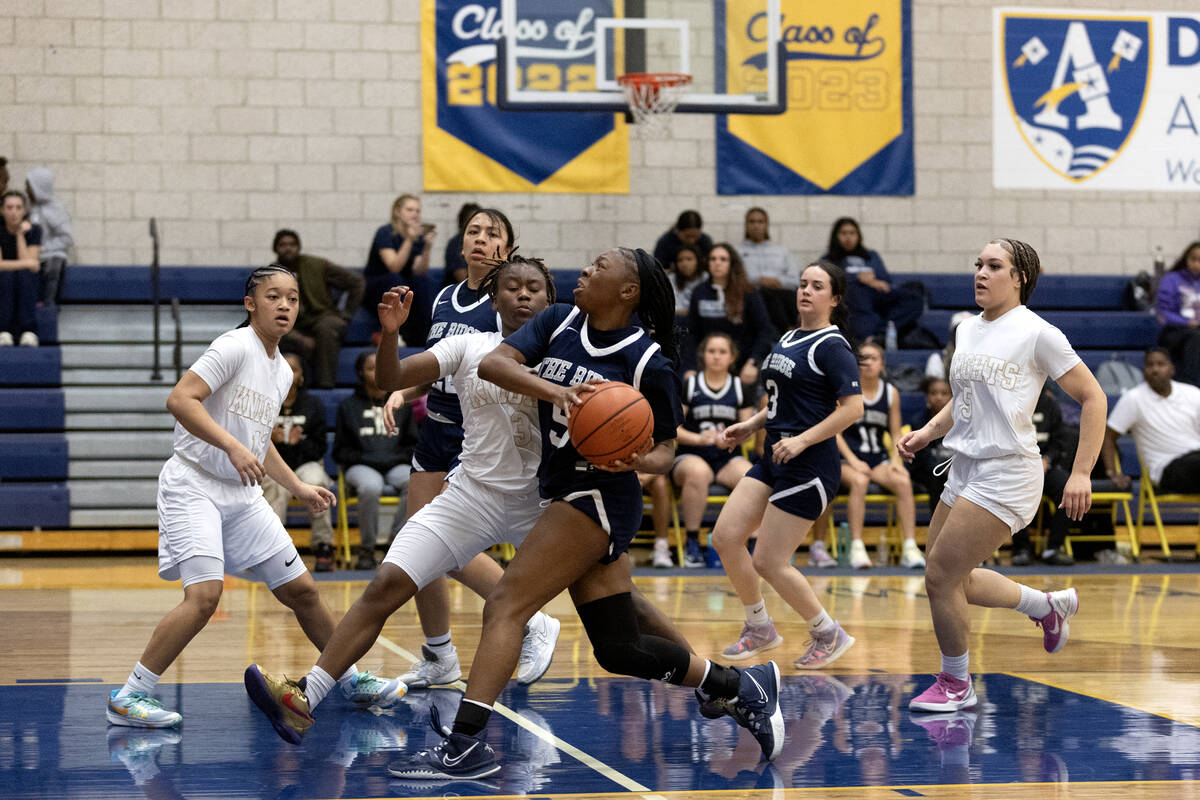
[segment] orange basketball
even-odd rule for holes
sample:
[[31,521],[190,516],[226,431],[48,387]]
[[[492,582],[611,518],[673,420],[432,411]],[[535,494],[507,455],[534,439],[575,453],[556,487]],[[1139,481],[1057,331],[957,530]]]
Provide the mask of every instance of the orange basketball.
[[627,460],[646,447],[652,440],[654,421],[650,405],[641,393],[630,385],[619,382],[606,382],[596,385],[595,390],[583,396],[581,405],[574,406],[568,419],[568,432],[575,449],[591,463],[605,467],[613,462]]

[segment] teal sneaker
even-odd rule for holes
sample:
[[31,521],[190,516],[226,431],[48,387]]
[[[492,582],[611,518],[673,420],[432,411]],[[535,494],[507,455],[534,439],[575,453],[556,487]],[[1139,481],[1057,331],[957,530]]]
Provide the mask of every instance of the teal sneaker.
[[181,724],[182,718],[179,713],[165,710],[161,702],[143,692],[137,692],[118,698],[119,690],[112,690],[108,700],[106,719],[110,724],[129,727],[152,728],[171,728]]
[[368,671],[360,671],[353,676],[347,684],[343,685],[343,690],[347,698],[356,705],[365,707],[373,705],[382,708],[389,707],[407,694],[408,686],[398,678],[385,679],[375,675]]

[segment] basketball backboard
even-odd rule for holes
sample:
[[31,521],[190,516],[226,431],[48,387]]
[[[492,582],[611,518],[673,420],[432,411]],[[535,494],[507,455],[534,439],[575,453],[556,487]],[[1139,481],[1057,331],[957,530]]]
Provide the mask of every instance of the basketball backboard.
[[[786,108],[785,55],[781,40],[780,0],[501,0],[497,34],[496,103],[505,110],[627,111],[629,106],[618,78],[627,73],[660,72],[689,74],[693,77],[675,113],[779,114]],[[739,31],[745,46],[733,48],[727,46],[726,30]]]

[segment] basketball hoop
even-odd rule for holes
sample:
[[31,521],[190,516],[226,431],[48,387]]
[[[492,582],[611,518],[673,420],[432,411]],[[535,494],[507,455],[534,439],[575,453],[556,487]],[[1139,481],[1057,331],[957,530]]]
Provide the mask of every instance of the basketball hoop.
[[627,73],[617,77],[617,81],[623,88],[633,118],[643,136],[654,138],[664,138],[669,130],[669,121],[683,94],[683,89],[692,82],[692,75],[678,73]]

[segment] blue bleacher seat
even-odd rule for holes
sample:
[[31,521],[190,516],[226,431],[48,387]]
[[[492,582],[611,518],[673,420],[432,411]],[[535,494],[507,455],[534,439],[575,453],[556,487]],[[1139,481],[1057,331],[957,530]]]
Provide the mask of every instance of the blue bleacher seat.
[[65,401],[63,392],[59,389],[8,388],[3,391],[3,402],[0,402],[0,431],[62,430],[65,422]]
[[[150,297],[150,268],[145,266],[77,266],[65,271],[62,288],[62,302],[125,302],[148,301]],[[236,302],[242,295],[245,281],[253,267],[178,266],[160,268],[160,298],[178,297],[182,302],[200,302],[205,303]]]
[[[358,354],[365,351],[374,352],[375,348],[368,346],[363,347],[345,347],[340,351],[337,375],[337,386],[347,386],[351,387],[357,384],[357,377],[354,367]],[[400,359],[408,356],[423,352],[424,348],[404,347],[399,350]]]
[[23,347],[19,346],[0,347],[0,386],[57,386],[61,384],[61,353],[58,346]]
[[36,333],[42,345],[56,344],[58,339],[57,308],[44,306],[36,308]]
[[68,447],[65,437],[59,433],[27,434],[6,434],[0,434],[0,480],[66,480],[68,472]]
[[0,483],[0,528],[10,529],[43,528],[67,528],[70,523],[70,511],[69,492],[66,483],[21,483]]
[[[1037,311],[1040,316],[1060,329],[1076,348],[1125,348],[1144,349],[1156,343],[1159,326],[1153,316],[1143,312],[1107,310],[1101,313],[1079,310],[1071,311],[1058,310],[1054,311]],[[944,345],[948,336],[949,321],[955,311],[947,309],[931,309],[922,316],[920,323],[937,336],[940,342]]]
[[[1130,276],[1112,275],[1064,275],[1048,274],[1040,276],[1030,304],[1034,310],[1051,309],[1097,309],[1118,310],[1124,308],[1124,292]],[[949,273],[893,273],[893,282],[897,284],[912,280],[920,281],[926,288],[928,303],[932,308],[951,309],[975,309],[973,286],[969,267],[961,272]]]
[[318,389],[310,390],[310,394],[320,399],[324,405],[326,414],[326,423],[330,430],[334,428],[336,421],[336,415],[338,407],[344,399],[353,393],[353,388],[335,388],[337,389],[322,390]]

